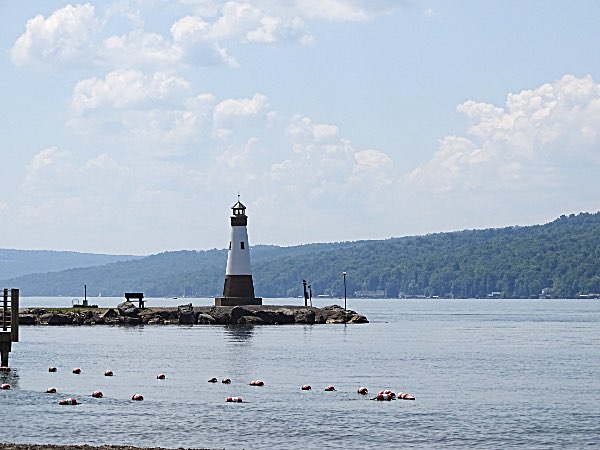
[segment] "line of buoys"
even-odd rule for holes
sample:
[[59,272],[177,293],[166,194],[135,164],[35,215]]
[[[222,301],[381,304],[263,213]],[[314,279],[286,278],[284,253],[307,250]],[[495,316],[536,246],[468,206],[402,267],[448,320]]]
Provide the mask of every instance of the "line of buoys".
[[249,384],[249,385],[254,386],[264,386],[264,381],[260,380],[252,380]]
[[79,368],[74,368],[72,371],[73,374],[81,374],[81,369]]
[[1,390],[8,390],[10,389],[10,385],[5,383],[3,384],[1,384],[0,387]]
[[60,400],[58,401],[59,405],[77,405],[79,404],[76,398],[72,397],[69,398]]
[[0,366],[0,372],[10,372],[11,370],[11,368],[6,366]]
[[232,381],[228,378],[223,378],[222,381],[222,383],[226,384],[230,384],[231,382]]
[[50,393],[53,394],[57,392],[57,389],[54,387],[49,387],[46,391],[46,393]]
[[368,389],[365,387],[360,387],[357,389],[357,393],[361,395],[365,395],[368,394]]
[[217,383],[218,381],[219,380],[215,377],[213,377],[209,379],[208,382],[211,383]]
[[164,373],[160,373],[157,375],[157,379],[158,379],[162,380],[166,378],[166,375]]
[[412,394],[401,392],[397,394],[397,399],[406,400],[415,400],[415,398]]
[[112,370],[107,370],[104,372],[104,376],[108,377],[112,377],[114,375]]
[[243,401],[241,397],[227,397],[226,400],[226,402],[242,403]]
[[48,372],[57,372],[57,368],[55,367],[49,367],[48,370]]
[[332,391],[336,391],[335,387],[331,385],[330,385],[326,387],[325,388],[324,390],[329,392]]
[[95,391],[90,395],[94,398],[103,398],[103,393],[100,391]]
[[301,388],[301,390],[307,391],[312,389],[310,385],[303,385]]
[[140,394],[135,394],[132,396],[132,400],[135,401],[143,401],[144,399],[142,395]]

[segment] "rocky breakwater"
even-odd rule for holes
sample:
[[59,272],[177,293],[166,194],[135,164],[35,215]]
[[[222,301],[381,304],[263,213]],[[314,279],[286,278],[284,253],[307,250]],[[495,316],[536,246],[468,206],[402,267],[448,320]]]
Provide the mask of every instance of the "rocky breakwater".
[[68,309],[48,310],[37,308],[22,309],[18,320],[21,325],[155,325],[173,324],[192,325],[221,325],[238,324],[261,325],[306,324],[323,324],[368,323],[367,318],[351,310],[345,310],[336,304],[322,308],[297,306],[235,306],[231,307],[203,306],[195,307],[191,304],[173,307],[138,309],[130,300],[119,304],[115,309]]

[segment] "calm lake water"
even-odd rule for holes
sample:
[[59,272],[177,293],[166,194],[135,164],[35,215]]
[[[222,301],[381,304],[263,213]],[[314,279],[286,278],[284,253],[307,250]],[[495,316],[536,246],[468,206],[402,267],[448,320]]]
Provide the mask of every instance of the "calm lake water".
[[[372,323],[359,325],[261,326],[21,327],[21,342],[14,344],[10,359],[13,373],[0,375],[0,381],[12,384],[12,390],[0,392],[0,412],[13,421],[0,420],[0,442],[45,443],[130,444],[140,446],[237,448],[565,448],[600,447],[600,300],[360,300],[348,299],[348,307],[366,315]],[[384,388],[412,393],[417,401],[376,402],[355,392],[359,386],[367,386],[371,395]],[[70,306],[71,299],[21,298],[22,306]],[[150,299],[147,305],[210,304],[210,299]],[[83,403],[78,406],[58,406],[58,399],[75,396]],[[206,383],[211,376],[232,378],[231,385]],[[224,402],[227,396],[240,396],[248,403],[236,404]],[[268,304],[297,303],[302,300],[266,299]],[[99,306],[115,306],[121,299],[100,299]],[[105,397],[97,400],[89,396],[93,390],[102,390]],[[265,380],[264,388],[247,385],[253,379]],[[144,402],[130,401],[134,392],[144,395]],[[337,392],[324,392],[325,385],[334,384]],[[54,395],[44,393],[52,385],[60,392]],[[302,384],[311,384],[313,391],[300,391]],[[82,369],[81,376],[70,373],[75,366]],[[114,377],[103,377],[106,369],[114,371]],[[156,380],[158,372],[166,373],[166,380]],[[48,366],[57,366],[58,373],[48,373]],[[318,300],[316,307],[331,303]]]

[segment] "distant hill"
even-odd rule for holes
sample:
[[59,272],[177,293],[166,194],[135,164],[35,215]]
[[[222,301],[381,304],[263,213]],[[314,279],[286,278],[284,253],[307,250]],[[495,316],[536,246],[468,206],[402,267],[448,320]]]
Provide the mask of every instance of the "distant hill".
[[60,271],[65,269],[89,267],[101,265],[118,261],[128,261],[141,258],[139,256],[125,255],[114,255],[70,252],[64,251],[0,249],[0,280],[17,277],[24,275],[36,273],[37,274]]
[[[496,296],[511,298],[537,297],[543,292],[548,297],[571,298],[581,294],[600,293],[600,213],[582,213],[577,215],[563,216],[545,225],[454,232],[388,239],[384,240],[302,245],[293,247],[257,246],[252,248],[252,262],[256,296],[283,297],[301,295],[303,278],[312,286],[313,294],[343,295],[343,271],[347,271],[347,290],[350,297],[356,291],[379,291],[386,297],[411,296],[432,296],[466,298]],[[83,284],[87,284],[89,295],[120,296],[128,290],[142,291],[148,296],[214,296],[222,293],[226,259],[226,250],[167,252],[135,260],[40,275],[29,275],[0,282],[0,286],[21,288],[23,295],[80,295]]]

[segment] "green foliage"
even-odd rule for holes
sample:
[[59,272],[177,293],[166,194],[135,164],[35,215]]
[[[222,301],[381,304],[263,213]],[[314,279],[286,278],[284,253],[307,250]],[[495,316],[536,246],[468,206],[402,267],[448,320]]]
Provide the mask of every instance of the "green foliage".
[[[452,232],[384,240],[304,245],[293,247],[257,246],[252,249],[253,275],[256,295],[266,297],[298,296],[302,294],[302,279],[306,279],[312,287],[313,294],[328,294],[338,297],[344,293],[342,272],[347,271],[347,290],[350,297],[357,290],[384,290],[388,297],[396,297],[401,293],[411,296],[431,296],[464,298],[485,297],[494,291],[507,298],[537,297],[544,290],[551,297],[572,298],[581,293],[600,293],[600,213],[582,213],[578,215],[563,216],[546,225]],[[122,296],[125,291],[143,291],[147,297],[174,296],[195,296],[212,297],[222,293],[227,251],[214,249],[209,251],[189,251],[167,252],[132,261],[112,263],[97,267],[70,270],[42,275],[30,275],[3,282],[4,285],[20,287],[23,295],[80,295],[84,283],[88,285],[88,295]]]

